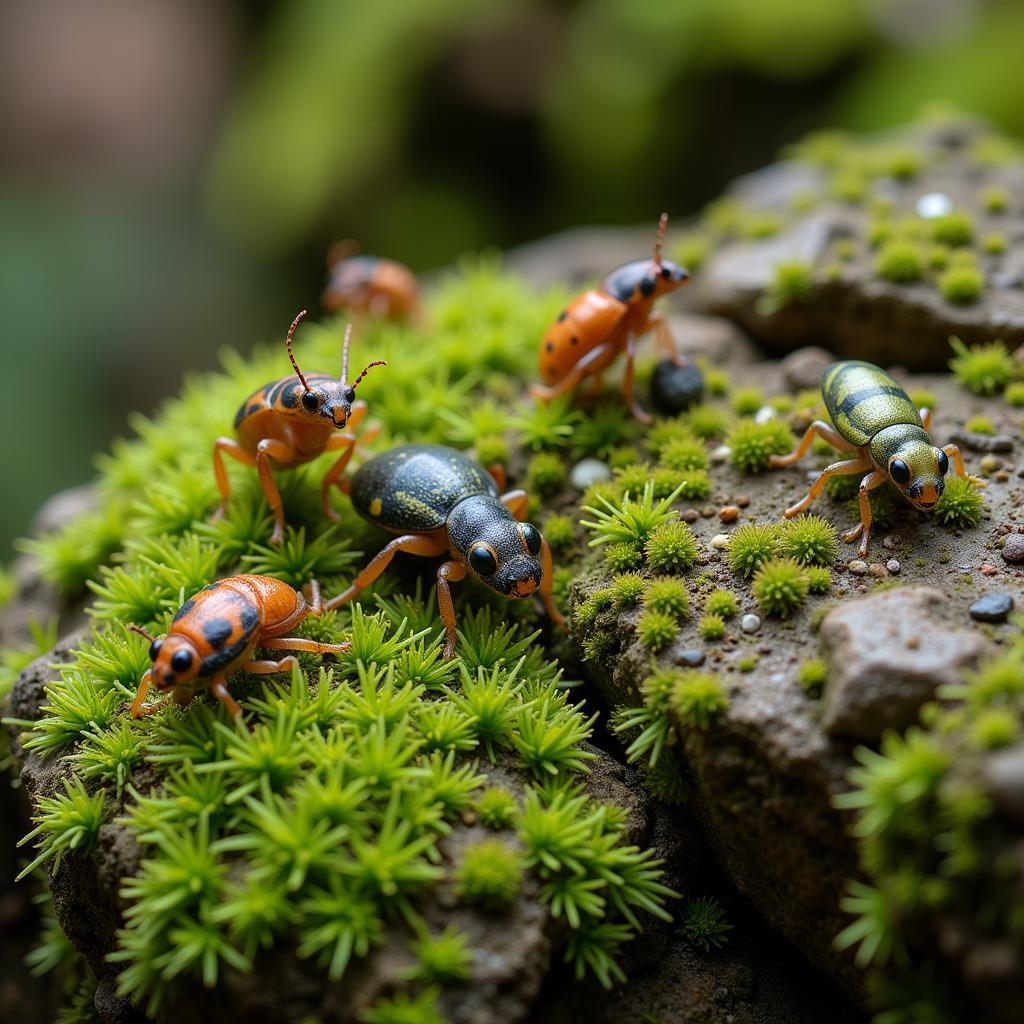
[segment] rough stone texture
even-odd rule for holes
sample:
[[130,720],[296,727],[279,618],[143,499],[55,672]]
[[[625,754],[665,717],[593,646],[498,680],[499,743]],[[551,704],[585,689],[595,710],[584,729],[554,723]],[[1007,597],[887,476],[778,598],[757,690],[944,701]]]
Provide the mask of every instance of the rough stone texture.
[[[970,344],[1000,336],[1012,347],[1024,342],[1024,256],[1012,247],[1005,256],[982,256],[981,264],[989,283],[980,302],[959,308],[945,301],[933,283],[897,285],[878,278],[873,269],[874,253],[864,245],[855,259],[842,264],[838,279],[822,283],[808,302],[791,304],[767,316],[757,302],[772,280],[774,266],[781,261],[801,260],[818,269],[835,262],[831,249],[838,239],[862,238],[870,215],[867,207],[829,202],[792,221],[777,235],[765,240],[732,242],[717,249],[698,273],[686,299],[697,310],[734,319],[769,351],[786,352],[807,344],[822,344],[841,358],[860,358],[886,365],[896,361],[913,369],[939,369],[949,357],[948,336],[954,333]],[[1012,238],[1021,236],[1024,214],[1018,204],[1002,215],[978,213],[977,192],[989,185],[1003,186],[1012,197],[1024,189],[1024,164],[982,169],[968,163],[963,155],[971,139],[987,130],[982,124],[965,120],[953,126],[916,127],[894,138],[942,157],[942,161],[906,183],[888,179],[875,185],[875,194],[892,201],[895,218],[913,213],[918,198],[934,191],[950,196],[955,208],[972,210],[978,235],[997,230]],[[787,215],[793,198],[822,187],[822,180],[812,167],[785,161],[737,180],[726,193],[752,210]]]
[[965,669],[973,666],[992,646],[973,629],[955,627],[951,621],[949,602],[941,592],[931,587],[909,586],[877,593],[840,604],[823,619],[820,634],[830,671],[822,703],[822,723],[827,734],[871,741],[879,739],[886,728],[904,729],[916,721],[920,707],[943,685],[956,685]]
[[820,386],[822,375],[826,367],[835,360],[835,356],[830,352],[818,346],[807,346],[791,353],[779,362],[785,384],[792,390],[816,389]]

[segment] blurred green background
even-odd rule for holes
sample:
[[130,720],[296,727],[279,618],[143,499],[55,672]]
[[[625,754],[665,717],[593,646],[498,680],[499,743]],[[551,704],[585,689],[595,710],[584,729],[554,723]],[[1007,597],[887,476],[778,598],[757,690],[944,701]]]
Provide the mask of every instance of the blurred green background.
[[780,146],[811,128],[835,124],[863,129],[899,123],[937,100],[983,114],[1005,129],[1024,134],[1024,3],[969,0],[583,0],[549,3],[520,0],[90,0],[9,0],[0,7],[0,295],[3,401],[0,405],[0,561],[48,493],[90,478],[93,454],[124,429],[129,410],[147,410],[177,388],[184,371],[214,365],[218,348],[278,336],[300,305],[317,309],[326,246],[337,237],[358,237],[367,251],[394,256],[421,270],[444,265],[465,250],[514,244],[575,224],[648,222],[664,207],[678,216],[695,210],[737,173],[769,161]]

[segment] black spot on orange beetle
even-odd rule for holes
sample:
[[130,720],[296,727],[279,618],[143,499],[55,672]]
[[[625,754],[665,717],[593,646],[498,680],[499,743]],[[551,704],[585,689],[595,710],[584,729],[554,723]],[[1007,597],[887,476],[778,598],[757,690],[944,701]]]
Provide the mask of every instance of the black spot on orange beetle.
[[557,320],[560,322],[564,321],[568,315],[568,310],[564,310],[558,315]]
[[245,633],[248,634],[258,626],[260,617],[257,609],[247,605],[240,611],[240,619],[242,627]]
[[232,623],[227,619],[220,617],[215,617],[202,622],[203,636],[212,647],[221,647],[231,636],[233,629]]
[[189,599],[183,603],[172,621],[175,623],[190,613],[195,604],[194,599]]
[[550,341],[546,343],[546,351],[550,352],[554,352],[554,343]]
[[639,288],[640,292],[646,297],[652,295],[655,289],[656,283],[654,279],[650,277],[645,277],[640,281]]
[[574,335],[570,339],[570,345],[574,345],[578,344],[578,337]]

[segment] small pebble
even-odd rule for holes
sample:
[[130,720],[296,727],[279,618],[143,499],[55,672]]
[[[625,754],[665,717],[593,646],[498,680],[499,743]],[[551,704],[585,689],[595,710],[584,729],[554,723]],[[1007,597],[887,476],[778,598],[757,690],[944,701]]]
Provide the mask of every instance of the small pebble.
[[750,497],[744,494],[736,497],[735,501],[736,505],[742,508],[747,508],[750,504]]
[[724,523],[733,523],[738,519],[740,510],[738,506],[734,505],[729,505],[721,508],[718,514],[720,520]]
[[695,523],[700,517],[699,512],[693,508],[686,508],[681,514],[682,519],[689,524]]
[[705,506],[700,509],[700,515],[704,518],[712,518],[715,514],[715,510],[713,506]]
[[769,682],[776,685],[784,683],[786,680],[786,675],[780,672],[778,673],[773,673],[769,678]]
[[727,461],[731,454],[731,448],[724,444],[714,448],[710,454],[711,461],[715,463],[722,463]]
[[730,539],[727,534],[717,534],[709,542],[711,548],[718,550],[723,550],[729,548]]
[[921,196],[916,203],[916,211],[921,218],[932,219],[949,214],[953,209],[953,201],[947,194],[932,192]]
[[777,417],[775,409],[770,406],[765,405],[758,409],[754,417],[756,423],[761,424],[767,423]]
[[753,613],[749,613],[743,616],[740,625],[741,629],[744,633],[751,634],[755,633],[759,630],[761,623],[760,617]]
[[1007,536],[1001,551],[1004,561],[1010,564],[1017,564],[1024,563],[1024,534],[1014,533]]
[[1000,470],[996,472],[995,477],[996,481],[1001,482],[1005,482],[1009,480],[1009,473],[1005,470]]
[[612,478],[611,470],[604,462],[593,458],[588,458],[582,460],[572,467],[570,474],[570,482],[577,489],[583,491],[595,483],[607,481]]
[[895,575],[899,573],[901,568],[901,564],[897,559],[893,558],[888,560],[886,564],[886,568],[889,573]]
[[895,543],[892,536],[886,535],[883,539],[882,543],[885,548],[890,550],[894,547]]
[[859,559],[854,559],[849,562],[847,567],[849,571],[857,575],[866,575],[868,571],[868,567],[867,563]]
[[660,361],[656,366],[651,381],[651,397],[656,408],[667,415],[675,415],[700,401],[704,388],[703,374],[697,366],[687,361],[680,365],[669,359]]
[[888,574],[886,567],[880,563],[870,563],[868,566],[868,572],[871,576],[881,578],[887,576]]
[[673,658],[675,664],[682,666],[693,667],[698,667],[704,663],[706,655],[704,651],[697,649],[684,649],[676,652]]
[[1001,468],[1002,464],[1001,460],[996,456],[992,454],[985,454],[980,461],[980,465],[981,471],[987,475],[992,473]]
[[972,604],[969,609],[969,614],[973,620],[985,622],[1001,622],[1005,620],[1014,606],[1014,600],[1010,595],[1002,593],[990,593],[984,595]]
[[476,824],[477,820],[475,813],[470,810],[464,810],[461,815],[462,823],[467,827],[471,827]]
[[990,563],[983,563],[980,570],[985,576],[995,576],[998,572],[998,568]]

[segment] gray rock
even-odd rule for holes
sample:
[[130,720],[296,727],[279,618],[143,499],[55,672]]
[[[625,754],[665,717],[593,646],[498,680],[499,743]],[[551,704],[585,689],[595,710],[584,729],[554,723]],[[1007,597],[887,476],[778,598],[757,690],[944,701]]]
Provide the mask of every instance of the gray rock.
[[1024,534],[1016,533],[1008,535],[1005,540],[1001,552],[1004,561],[1010,564],[1017,564],[1024,563]]
[[570,471],[570,483],[579,490],[584,491],[593,484],[610,480],[612,475],[609,467],[603,462],[594,458],[586,458],[575,464]]
[[761,620],[759,616],[749,612],[742,617],[740,625],[742,631],[748,634],[752,634],[757,632],[761,625]]
[[830,670],[823,698],[823,725],[828,734],[870,741],[878,739],[886,728],[903,729],[916,721],[921,704],[932,698],[940,686],[960,683],[962,670],[974,665],[990,646],[976,631],[952,627],[947,598],[937,588],[909,586],[870,594],[839,605],[823,619],[820,636]]
[[823,371],[835,358],[833,354],[818,346],[806,346],[791,353],[782,360],[780,366],[784,381],[788,388],[795,391],[819,388]]
[[684,648],[676,651],[673,656],[673,661],[678,665],[688,667],[699,667],[705,662],[706,658],[705,652],[699,649],[691,648]]
[[950,437],[952,441],[970,450],[989,453],[1004,453],[1012,451],[1014,447],[1014,439],[1006,434],[993,435],[981,434],[963,429],[952,431]]
[[977,621],[988,622],[1001,622],[1005,620],[1014,607],[1014,598],[1006,593],[990,593],[984,595],[970,605],[969,612],[970,616]]

